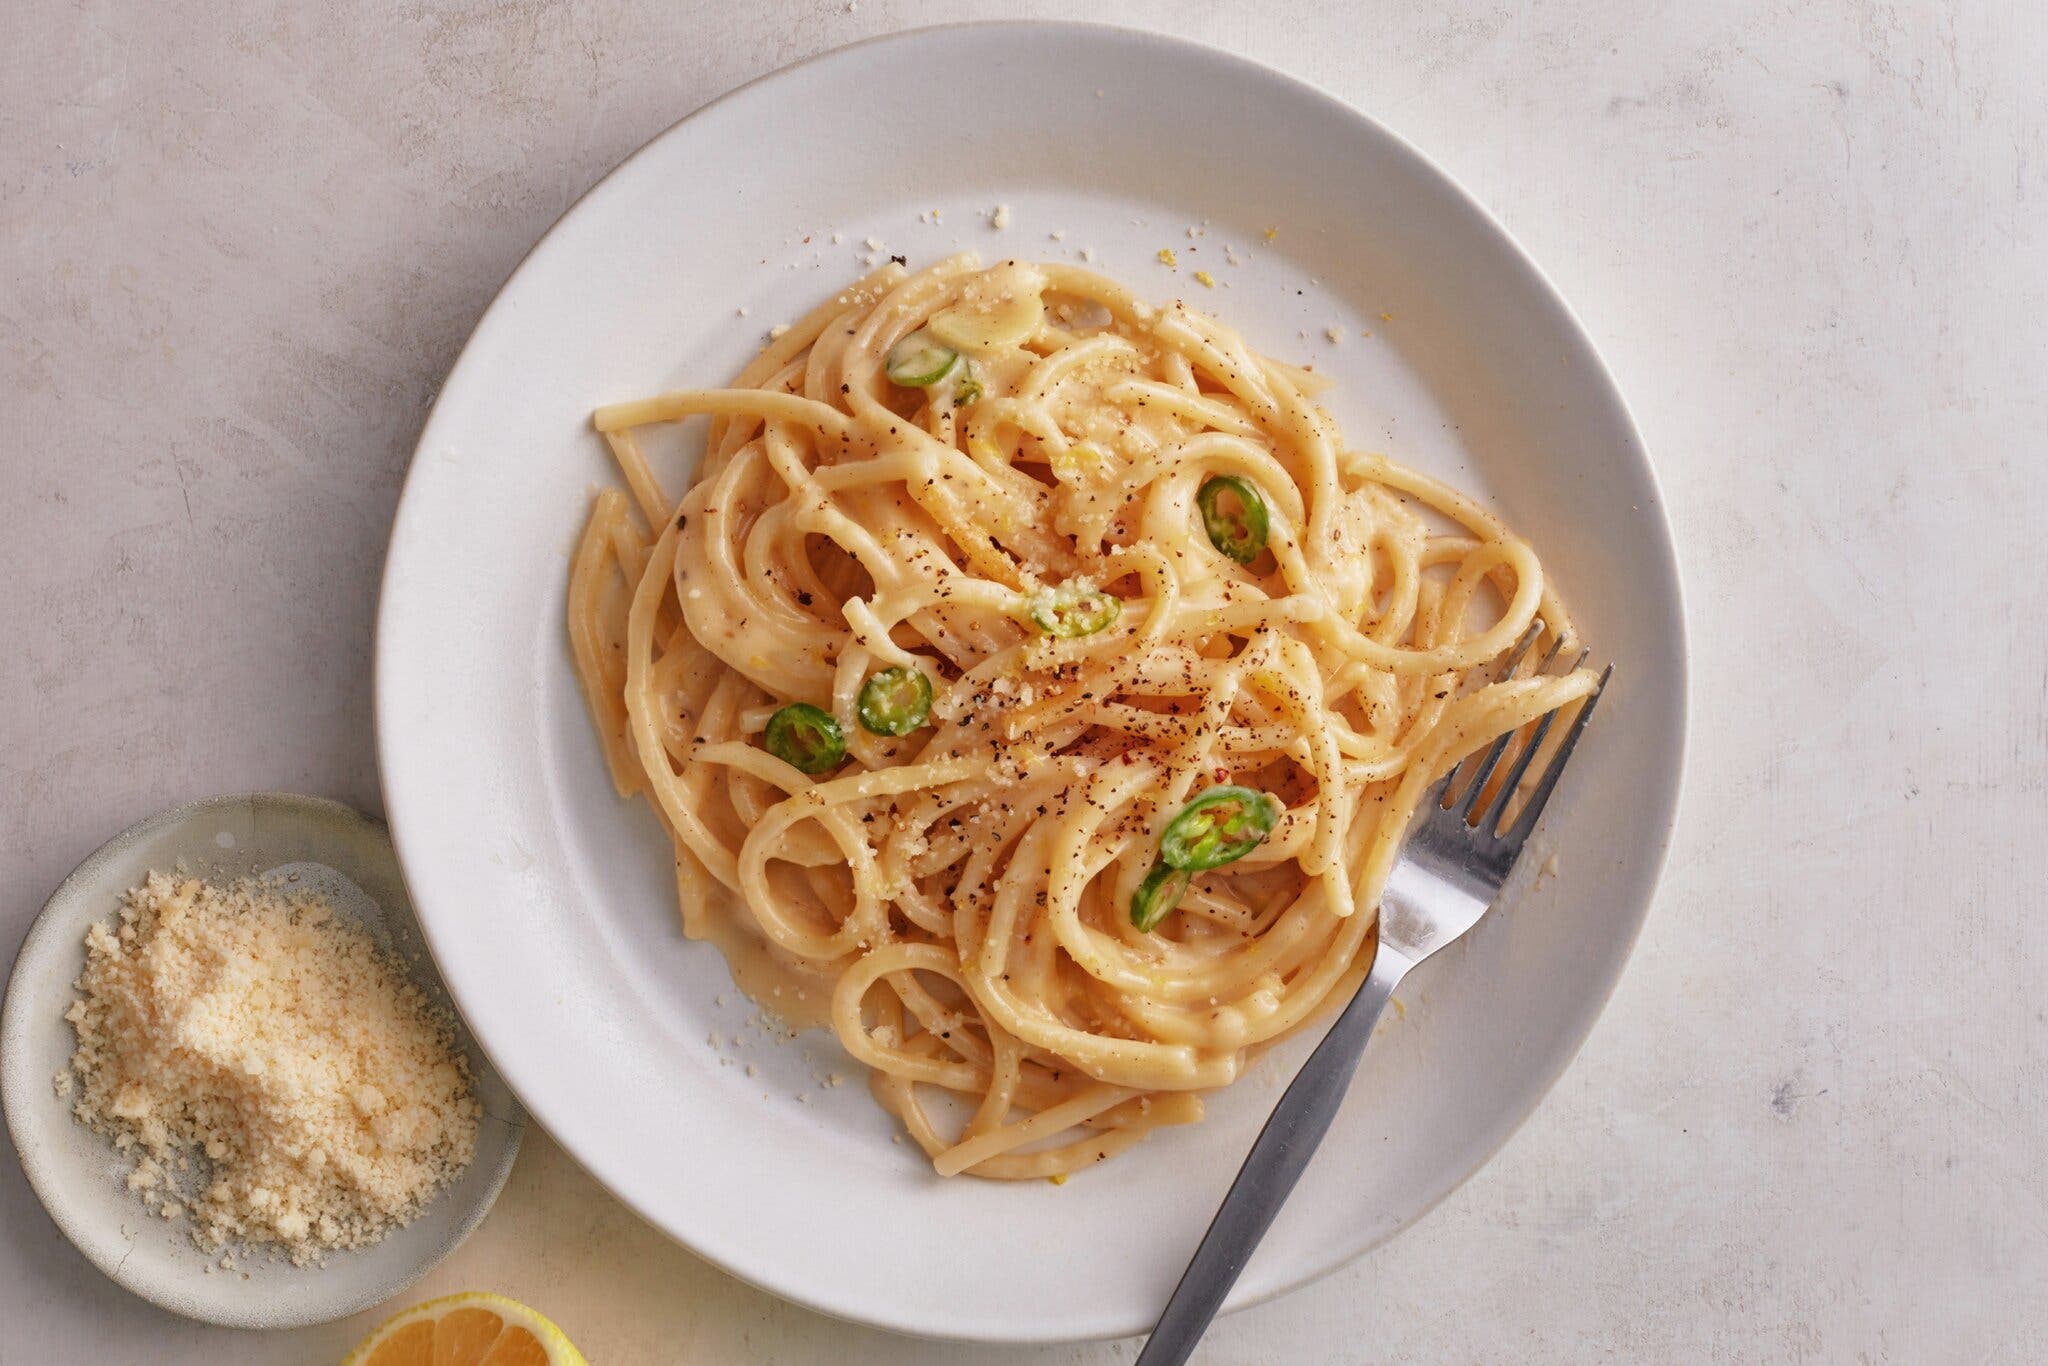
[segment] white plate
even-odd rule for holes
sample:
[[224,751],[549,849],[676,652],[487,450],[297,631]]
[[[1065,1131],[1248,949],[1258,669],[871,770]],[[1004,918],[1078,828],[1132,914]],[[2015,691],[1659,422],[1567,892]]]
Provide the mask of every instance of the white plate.
[[242,1256],[237,1271],[222,1270],[190,1241],[187,1222],[159,1220],[122,1184],[131,1164],[119,1158],[109,1141],[79,1126],[51,1083],[68,1062],[76,1040],[65,1018],[83,962],[87,926],[116,917],[122,895],[151,872],[182,864],[201,877],[290,872],[327,893],[339,911],[359,917],[412,968],[413,979],[431,998],[448,1003],[420,943],[396,859],[383,827],[340,803],[288,794],[261,793],[201,800],[141,821],[94,852],[53,894],[20,950],[0,1018],[0,1079],[9,1130],[30,1183],[60,1229],[95,1265],[121,1285],[176,1314],[233,1327],[279,1329],[328,1322],[379,1303],[416,1281],[462,1243],[493,1205],[518,1153],[525,1119],[518,1104],[475,1047],[465,1039],[485,1113],[472,1165],[413,1222],[367,1250],[334,1254],[322,1268],[299,1268],[265,1256]]
[[539,1120],[624,1202],[705,1257],[756,1284],[826,1312],[903,1331],[995,1341],[1128,1335],[1149,1325],[1306,1041],[1261,1065],[1194,1129],[1168,1132],[1065,1186],[939,1180],[857,1086],[819,1087],[818,1072],[854,1072],[829,1040],[713,1047],[749,1017],[715,950],[680,937],[665,839],[646,810],[613,797],[573,679],[562,617],[568,556],[593,488],[615,478],[587,416],[598,403],[729,379],[779,321],[792,319],[857,274],[870,235],[917,266],[964,245],[990,256],[1078,254],[1157,300],[1184,293],[1276,355],[1314,363],[1341,381],[1331,401],[1354,445],[1384,449],[1487,496],[1540,549],[1618,679],[1540,836],[1562,867],[1537,890],[1524,875],[1505,912],[1413,977],[1321,1154],[1231,1297],[1240,1306],[1327,1271],[1409,1224],[1477,1168],[1529,1113],[1578,1048],[1613,985],[1645,913],[1672,821],[1684,738],[1684,645],[1673,552],[1652,471],[1622,403],[1588,339],[1544,279],[1481,209],[1418,153],[1348,106],[1245,60],[1171,39],[1089,26],[1024,24],[927,29],[842,50],[760,80],[675,125],[592,190],[538,245],[479,324],[425,427],[395,526],[379,616],[377,706],[386,807],[429,941],[477,1036]]

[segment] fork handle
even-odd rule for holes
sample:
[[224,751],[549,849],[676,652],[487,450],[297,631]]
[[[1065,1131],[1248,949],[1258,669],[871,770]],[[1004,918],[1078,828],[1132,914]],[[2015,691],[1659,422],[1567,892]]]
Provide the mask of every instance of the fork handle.
[[1401,978],[1413,963],[1381,944],[1366,979],[1280,1099],[1249,1154],[1134,1366],[1177,1366],[1187,1360],[1300,1177],[1334,1119],[1377,1020]]

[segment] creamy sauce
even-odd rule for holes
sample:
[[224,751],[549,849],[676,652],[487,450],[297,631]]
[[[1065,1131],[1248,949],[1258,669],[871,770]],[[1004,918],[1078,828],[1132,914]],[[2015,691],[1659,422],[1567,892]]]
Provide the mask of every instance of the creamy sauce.
[[723,955],[735,985],[762,1010],[793,1030],[829,1027],[834,974],[813,970],[766,942],[752,922],[739,895],[708,879],[703,905],[684,908],[684,929],[689,938],[710,943]]

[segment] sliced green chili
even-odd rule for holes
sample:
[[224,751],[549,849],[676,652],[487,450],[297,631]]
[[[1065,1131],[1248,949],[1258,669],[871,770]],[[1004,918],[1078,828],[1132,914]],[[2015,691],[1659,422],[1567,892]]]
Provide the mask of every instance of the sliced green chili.
[[839,725],[829,713],[811,704],[793,703],[780,709],[770,717],[764,732],[767,751],[808,775],[816,776],[838,767],[845,758],[845,741]]
[[1141,931],[1149,932],[1176,906],[1188,887],[1192,874],[1188,869],[1171,867],[1162,861],[1155,864],[1132,898],[1130,913],[1133,925]]
[[886,374],[893,383],[907,387],[928,387],[946,378],[963,361],[958,351],[939,342],[923,329],[907,335],[892,347],[886,359]]
[[984,394],[983,386],[975,374],[971,362],[963,361],[962,366],[953,388],[953,403],[956,408],[976,401]]
[[1224,475],[1210,478],[1198,490],[1197,503],[1209,539],[1222,554],[1241,564],[1250,564],[1266,546],[1269,532],[1268,510],[1262,496],[1251,482],[1238,476]]
[[1058,588],[1039,592],[1027,599],[1027,610],[1031,621],[1044,633],[1065,638],[1081,637],[1102,631],[1116,621],[1121,609],[1120,599],[1102,590],[1074,585],[1063,585]]
[[1239,859],[1259,845],[1277,823],[1282,811],[1279,802],[1265,793],[1239,786],[1221,786],[1209,789],[1188,803],[1168,824],[1161,837],[1160,856],[1165,866],[1196,871],[1216,868]]
[[877,735],[904,736],[924,724],[932,707],[933,687],[927,675],[914,667],[898,666],[877,672],[866,681],[859,693],[857,711],[862,727]]

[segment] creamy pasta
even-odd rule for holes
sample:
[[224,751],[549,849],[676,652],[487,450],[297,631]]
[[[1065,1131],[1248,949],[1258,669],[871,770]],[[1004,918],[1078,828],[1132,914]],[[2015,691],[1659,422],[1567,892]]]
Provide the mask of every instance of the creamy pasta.
[[[1322,377],[1254,352],[1237,332],[1179,302],[1152,308],[1109,279],[1071,265],[955,257],[913,274],[893,264],[860,281],[775,338],[728,388],[677,392],[597,410],[626,487],[598,493],[571,571],[568,627],[582,683],[619,794],[645,796],[671,833],[684,930],[720,944],[742,985],[785,1013],[810,1000],[940,1174],[1059,1178],[1201,1113],[1201,1094],[1232,1082],[1257,1053],[1347,998],[1371,963],[1377,898],[1424,787],[1467,752],[1588,691],[1591,674],[1495,677],[1497,662],[1535,626],[1569,647],[1574,630],[1531,549],[1471,499],[1382,457],[1351,450],[1314,399]],[[636,439],[638,428],[708,415],[707,449],[679,501],[665,491]]]

